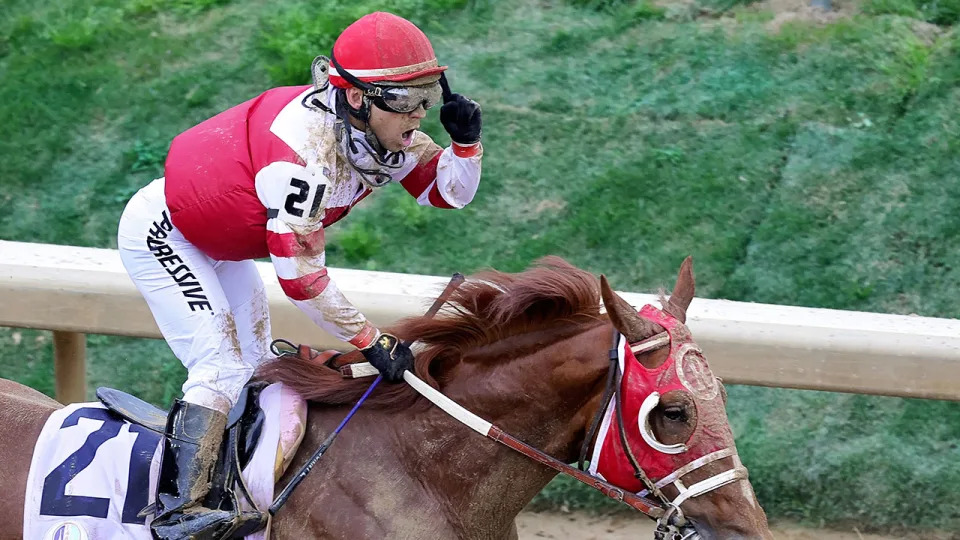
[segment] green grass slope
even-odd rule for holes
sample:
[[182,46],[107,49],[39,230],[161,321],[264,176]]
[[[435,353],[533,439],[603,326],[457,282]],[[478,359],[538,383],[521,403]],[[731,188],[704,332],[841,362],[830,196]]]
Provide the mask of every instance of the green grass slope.
[[[624,0],[466,1],[449,0],[343,1],[106,0],[41,3],[6,0],[0,26],[0,156],[0,239],[115,248],[116,223],[125,202],[141,186],[160,174],[169,139],[186,128],[271,86],[307,83],[311,57],[327,52],[339,30],[363,13],[382,8],[410,17],[429,34],[455,88],[483,105],[485,159],[482,185],[475,202],[459,213],[422,209],[399,188],[380,191],[328,235],[330,265],[440,275],[489,267],[519,271],[538,257],[553,253],[609,278],[619,290],[649,291],[671,284],[682,257],[695,256],[700,297],[950,317],[960,317],[960,119],[960,37],[952,25],[960,18],[957,1],[870,0],[859,6],[841,3],[842,17],[814,17],[802,9],[788,18],[771,4],[721,0],[656,4]],[[746,387],[730,388],[730,417],[757,493],[772,517],[893,530],[914,526],[960,530],[960,404]],[[162,342],[91,335],[88,342],[90,388],[112,384],[165,406],[177,394],[185,372]],[[0,329],[0,374],[52,394],[52,348],[47,332]],[[547,487],[536,505],[612,509],[595,495],[560,479]],[[447,141],[433,111],[424,129],[440,141]]]

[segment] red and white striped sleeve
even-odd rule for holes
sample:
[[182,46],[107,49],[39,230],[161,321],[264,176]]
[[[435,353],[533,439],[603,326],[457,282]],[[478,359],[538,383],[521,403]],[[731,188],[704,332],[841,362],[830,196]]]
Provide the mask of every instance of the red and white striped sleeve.
[[319,326],[334,336],[359,348],[365,348],[378,337],[379,333],[343,294],[329,276],[325,261],[325,242],[322,222],[324,206],[328,195],[328,181],[322,173],[295,163],[279,161],[269,164],[258,172],[255,180],[258,197],[267,209],[266,237],[268,249],[282,289],[290,300]]
[[462,208],[473,200],[478,188],[481,174],[482,147],[479,142],[473,145],[464,146],[453,143],[443,150],[425,135],[418,132],[419,135],[427,139],[427,149],[420,154],[419,163],[399,182],[416,199],[420,205],[441,208]]

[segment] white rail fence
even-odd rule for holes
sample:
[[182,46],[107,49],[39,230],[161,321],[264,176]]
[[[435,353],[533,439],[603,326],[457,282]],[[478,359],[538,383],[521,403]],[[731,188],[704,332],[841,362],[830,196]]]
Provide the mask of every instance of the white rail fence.
[[[960,320],[805,308],[695,298],[688,312],[688,324],[716,373],[730,383],[939,399],[960,400]],[[161,337],[147,306],[124,271],[116,251],[101,249],[0,241],[0,326],[52,330],[54,335],[56,394],[61,403],[85,400],[85,333],[157,338]],[[344,292],[375,324],[384,325],[403,317],[422,314],[449,278],[339,269],[330,269],[330,275]],[[345,348],[345,344],[321,331],[286,300],[268,263],[258,263],[268,290],[274,335],[321,348]],[[635,306],[657,302],[652,294],[621,293]]]

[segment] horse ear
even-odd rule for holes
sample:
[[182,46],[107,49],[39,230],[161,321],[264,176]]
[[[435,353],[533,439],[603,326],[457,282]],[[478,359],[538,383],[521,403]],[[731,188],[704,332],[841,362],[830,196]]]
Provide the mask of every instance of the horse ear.
[[601,275],[601,295],[609,317],[615,328],[625,336],[630,343],[635,343],[664,331],[662,327],[639,316],[634,308],[613,291],[604,275]]
[[686,311],[690,304],[694,296],[695,290],[695,281],[692,266],[692,257],[688,256],[683,262],[680,268],[678,278],[673,291],[668,302],[663,309],[682,322],[686,322]]

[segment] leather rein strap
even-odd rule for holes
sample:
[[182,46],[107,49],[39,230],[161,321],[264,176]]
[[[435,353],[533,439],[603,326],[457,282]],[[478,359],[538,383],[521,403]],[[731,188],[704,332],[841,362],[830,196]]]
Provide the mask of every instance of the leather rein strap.
[[484,435],[528,457],[559,472],[567,475],[575,479],[613,499],[628,505],[654,519],[659,520],[664,514],[664,509],[656,502],[624,490],[554,458],[504,432],[496,426],[491,426],[490,431]]
[[[409,371],[405,371],[404,380],[422,395],[459,421],[484,436],[500,443],[542,464],[571,477],[615,500],[624,503],[658,521],[665,513],[665,508],[658,502],[622,489],[588,473],[565,463],[527,444],[462,407],[420,379]],[[612,361],[614,380],[619,383],[619,377],[615,376],[619,366],[615,357]],[[606,396],[605,400],[609,402],[611,396]],[[619,334],[615,332],[614,339],[618,338]]]
[[578,470],[585,471],[584,467],[591,444],[595,437],[603,417],[613,396],[617,380],[619,335],[615,330],[612,335],[612,341],[608,356],[610,362],[604,391],[599,408],[594,416],[581,447],[578,463]]

